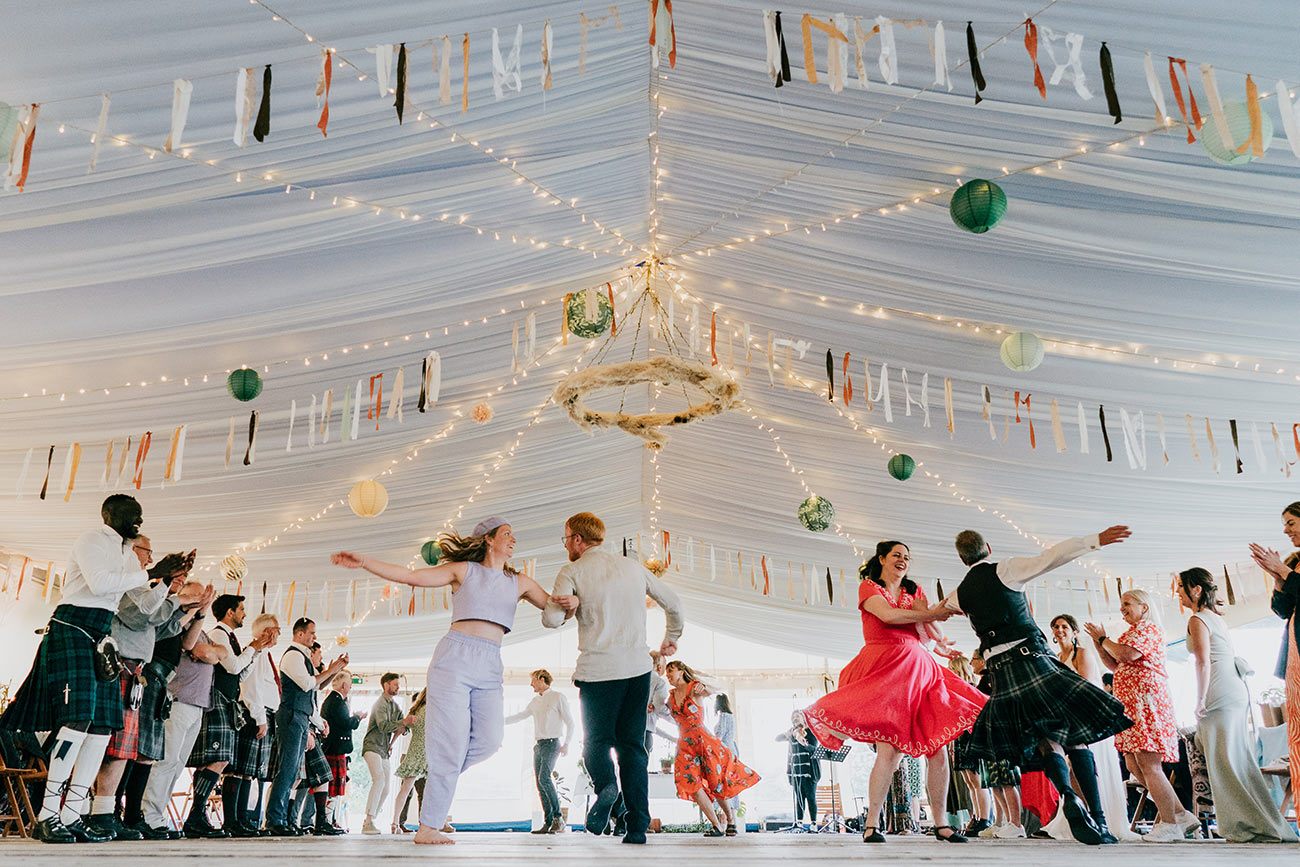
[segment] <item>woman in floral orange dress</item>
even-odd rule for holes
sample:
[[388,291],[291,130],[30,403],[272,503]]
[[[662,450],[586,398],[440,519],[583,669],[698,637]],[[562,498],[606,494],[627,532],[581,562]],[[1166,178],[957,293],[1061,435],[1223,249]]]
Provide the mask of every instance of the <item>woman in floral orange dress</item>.
[[[735,815],[727,800],[759,782],[759,775],[734,757],[727,749],[703,724],[703,709],[698,699],[711,692],[691,668],[682,662],[674,660],[666,665],[666,677],[672,688],[667,705],[680,730],[674,772],[678,797],[684,800],[694,800],[713,826],[704,837],[736,836]],[[725,828],[713,808],[714,799],[719,802],[726,821]]]

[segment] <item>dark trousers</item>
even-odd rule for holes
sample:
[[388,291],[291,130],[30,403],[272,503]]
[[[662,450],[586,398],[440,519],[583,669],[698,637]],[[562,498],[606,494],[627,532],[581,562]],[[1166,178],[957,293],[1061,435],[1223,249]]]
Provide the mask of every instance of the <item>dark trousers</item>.
[[558,755],[560,743],[557,737],[537,740],[534,747],[534,770],[536,783],[543,810],[545,823],[549,823],[560,816],[560,805],[558,795],[553,780],[553,773]]
[[812,822],[816,824],[818,812],[816,798],[817,780],[810,777],[801,777],[796,780],[795,789],[796,821],[802,821],[805,811]]
[[625,679],[595,682],[575,681],[579,689],[584,731],[584,764],[597,793],[616,782],[611,750],[618,756],[618,778],[627,812],[626,824],[628,832],[643,832],[648,829],[650,818],[648,803],[647,751],[645,745],[646,708],[649,702],[650,676],[648,672],[639,676]]

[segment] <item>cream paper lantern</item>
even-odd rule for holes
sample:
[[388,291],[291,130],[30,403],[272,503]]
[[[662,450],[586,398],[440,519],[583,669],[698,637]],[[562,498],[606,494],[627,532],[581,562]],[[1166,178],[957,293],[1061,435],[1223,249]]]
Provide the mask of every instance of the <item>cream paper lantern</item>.
[[1000,353],[1001,359],[1005,366],[1012,370],[1022,372],[1031,371],[1040,365],[1044,358],[1045,350],[1042,341],[1031,332],[1017,332],[1007,336],[1002,343]]
[[247,563],[243,558],[236,554],[231,554],[223,559],[220,563],[220,568],[223,578],[230,581],[240,581],[247,575]]
[[383,513],[388,503],[388,495],[384,486],[374,480],[367,480],[357,483],[351,490],[348,497],[350,506],[354,513],[360,517],[367,518],[376,517]]

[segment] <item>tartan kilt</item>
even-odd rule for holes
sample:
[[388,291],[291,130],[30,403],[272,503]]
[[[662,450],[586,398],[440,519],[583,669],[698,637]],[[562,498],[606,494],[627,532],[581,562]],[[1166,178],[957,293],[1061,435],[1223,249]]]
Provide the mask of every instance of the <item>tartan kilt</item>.
[[170,678],[170,672],[164,665],[151,662],[144,666],[145,685],[140,711],[139,733],[137,747],[137,758],[145,760],[160,761],[164,758],[165,744],[165,722],[170,713],[171,698],[167,692],[166,686]]
[[133,709],[130,706],[130,694],[142,669],[144,664],[138,661],[128,661],[123,659],[124,667],[120,679],[120,692],[123,711],[123,727],[112,734],[105,752],[109,758],[133,760],[138,759],[141,718],[144,705],[142,698],[141,706]]
[[970,754],[972,736],[971,732],[964,732],[953,741],[953,769],[959,771],[967,770],[977,772],[982,771],[982,760]]
[[0,719],[0,728],[30,732],[57,732],[68,723],[88,722],[113,732],[123,727],[123,708],[120,682],[101,682],[96,678],[94,664],[94,645],[110,631],[113,611],[68,605],[60,605],[55,610],[28,674]]
[[236,733],[234,727],[234,716],[233,703],[219,696],[214,698],[213,706],[204,712],[199,732],[186,764],[193,768],[201,768],[211,763],[222,761],[229,762],[235,759]]
[[306,751],[304,763],[305,772],[304,777],[308,788],[315,788],[326,783],[332,782],[333,778],[331,764],[325,755],[320,742],[320,736],[316,735],[316,744]]
[[1040,740],[1046,739],[1067,747],[1088,745],[1131,727],[1134,723],[1126,716],[1121,702],[1074,672],[1049,653],[1033,651],[1021,646],[1000,654],[987,664],[992,693],[974,725],[967,755],[988,760],[1005,759],[1020,766],[1035,753]]
[[256,737],[258,725],[253,721],[237,732],[236,739],[235,758],[227,768],[227,772],[239,776],[245,776],[260,780],[268,779],[273,735],[272,727],[273,713],[268,718],[268,732],[260,739]]
[[350,760],[350,756],[346,754],[326,756],[332,775],[328,792],[330,798],[346,795],[346,785],[348,778],[348,767]]

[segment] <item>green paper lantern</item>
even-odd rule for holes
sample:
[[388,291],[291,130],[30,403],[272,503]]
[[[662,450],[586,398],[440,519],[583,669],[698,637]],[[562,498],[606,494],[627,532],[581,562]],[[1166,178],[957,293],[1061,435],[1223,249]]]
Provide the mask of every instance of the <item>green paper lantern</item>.
[[1044,357],[1045,351],[1042,341],[1031,332],[1016,332],[1007,336],[1002,343],[1000,351],[1001,360],[1008,369],[1020,372],[1031,371],[1040,365]]
[[813,532],[823,532],[829,527],[834,519],[834,508],[830,501],[820,496],[814,496],[807,499],[800,504],[797,514],[799,520],[804,527]]
[[991,181],[980,179],[974,179],[959,187],[952,195],[949,209],[952,220],[960,227],[967,231],[978,234],[984,233],[998,224],[1007,211],[1007,199],[1002,189]]
[[254,399],[262,392],[263,382],[260,375],[254,370],[247,368],[232,371],[227,380],[227,388],[230,395],[240,401],[250,401]]
[[[1249,141],[1251,128],[1248,107],[1241,102],[1228,102],[1223,105],[1228,134],[1233,143],[1231,150],[1225,147],[1216,121],[1212,113],[1207,117],[1199,134],[1202,147],[1210,158],[1220,164],[1231,166],[1245,165],[1253,160],[1254,156],[1249,148],[1244,153],[1236,154],[1236,148]],[[1274,129],[1268,113],[1261,112],[1261,136],[1263,148],[1267,150],[1271,143]]]
[[424,543],[421,549],[421,556],[425,563],[431,566],[437,565],[440,560],[442,555],[442,551],[439,545],[436,541],[431,540]]
[[904,454],[896,454],[890,458],[887,465],[887,469],[891,476],[900,481],[904,481],[910,478],[914,472],[916,466],[916,462],[911,456]]
[[569,299],[564,312],[569,331],[580,338],[589,339],[597,337],[609,330],[613,322],[614,314],[613,307],[608,297],[600,292],[594,292],[596,300],[596,315],[592,318],[587,317],[587,292],[574,292]]

